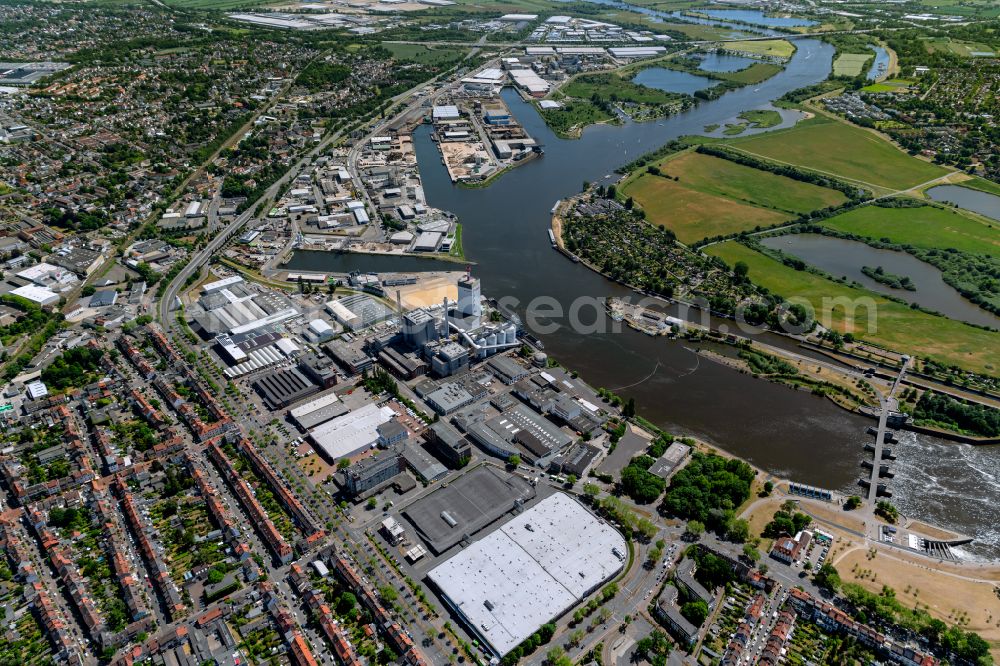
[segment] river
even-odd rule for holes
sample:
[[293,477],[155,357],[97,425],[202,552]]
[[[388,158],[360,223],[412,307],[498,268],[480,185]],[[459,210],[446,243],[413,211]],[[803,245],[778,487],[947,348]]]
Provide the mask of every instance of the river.
[[[580,297],[632,296],[630,292],[579,264],[573,263],[552,250],[547,235],[553,203],[580,191],[582,183],[616,179],[614,169],[678,136],[701,133],[705,125],[725,123],[746,109],[765,108],[783,93],[824,80],[830,71],[834,47],[804,38],[784,71],[765,82],[727,93],[686,112],[660,121],[589,127],[578,140],[562,140],[552,133],[532,107],[509,89],[502,93],[513,114],[545,148],[545,155],[515,168],[484,189],[466,189],[451,184],[427,126],[419,126],[413,138],[428,204],[455,213],[463,224],[463,243],[488,296],[517,300],[522,316],[526,304],[539,297],[547,297],[567,310]],[[619,332],[582,332],[558,319],[554,332],[538,333],[550,355],[579,372],[589,383],[635,399],[639,412],[670,432],[696,435],[777,475],[829,489],[855,491],[869,419],[843,411],[824,399],[752,378],[696,355],[686,343],[654,338],[626,329]],[[1000,503],[1000,456],[978,451],[947,466],[937,466],[938,459],[953,455],[957,445],[921,436],[919,446],[900,446],[900,457],[915,456],[904,464],[933,468],[941,482],[931,487],[908,475],[899,475],[892,485],[901,507],[909,514],[976,536],[973,553],[1000,556],[1000,526],[962,509],[966,494]],[[322,256],[295,254],[288,268],[338,271],[341,255]],[[969,481],[991,474],[995,485],[974,487]],[[598,318],[607,328],[613,324],[602,313]],[[953,493],[952,488],[967,488],[966,493]]]

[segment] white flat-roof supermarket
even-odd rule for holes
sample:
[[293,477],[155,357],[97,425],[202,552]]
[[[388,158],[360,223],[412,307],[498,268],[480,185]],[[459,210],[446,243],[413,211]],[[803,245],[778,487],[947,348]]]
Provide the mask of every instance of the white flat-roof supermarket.
[[467,624],[502,657],[545,623],[565,612],[623,568],[627,550],[625,539],[615,530],[592,514],[576,500],[564,493],[555,493],[430,571],[428,575],[454,608],[463,615]]

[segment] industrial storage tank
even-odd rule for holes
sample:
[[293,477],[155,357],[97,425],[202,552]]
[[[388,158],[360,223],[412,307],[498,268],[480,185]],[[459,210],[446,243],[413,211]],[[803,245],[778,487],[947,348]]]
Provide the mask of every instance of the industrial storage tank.
[[490,354],[494,353],[496,351],[495,347],[497,343],[497,334],[494,332],[490,332],[486,339],[486,343],[488,348],[487,353]]
[[516,342],[516,326],[512,323],[508,323],[504,330],[505,336],[505,344],[512,344]]

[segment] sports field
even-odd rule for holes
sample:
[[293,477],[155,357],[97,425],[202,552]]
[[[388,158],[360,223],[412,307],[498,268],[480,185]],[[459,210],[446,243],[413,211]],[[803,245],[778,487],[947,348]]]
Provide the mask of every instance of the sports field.
[[[843,285],[805,271],[798,271],[734,241],[729,241],[705,248],[708,253],[720,257],[730,266],[741,260],[749,266],[749,277],[752,282],[786,298],[804,299],[814,306],[816,319],[841,332],[852,332],[855,336],[899,351],[930,357],[943,363],[954,364],[978,372],[993,372],[1000,364],[1000,334],[979,329],[948,318],[928,314],[886,299],[876,293]],[[869,310],[865,307],[853,307],[851,312],[831,300],[840,298],[852,303],[874,303],[874,329],[869,331]]]
[[759,156],[842,177],[854,181],[891,190],[907,189],[947,174],[948,170],[910,156],[873,132],[824,117],[816,117],[788,129],[732,140],[731,146]]
[[705,238],[764,227],[792,219],[799,214],[842,203],[847,199],[841,192],[802,182],[755,169],[723,159],[694,152],[687,152],[660,162],[661,176],[643,173],[627,180],[622,189],[624,194],[632,197],[645,211],[650,222],[671,229],[682,242],[689,243]]
[[834,76],[847,76],[854,77],[861,74],[866,63],[874,57],[874,53],[865,54],[847,53],[843,53],[837,57],[833,64],[833,72]]
[[838,230],[875,239],[886,239],[894,243],[907,244],[923,248],[952,248],[965,252],[1000,257],[1000,229],[951,209],[934,206],[926,206],[918,208],[882,208],[875,206],[865,206],[822,221],[822,225]]
[[776,40],[744,41],[727,42],[724,47],[729,50],[755,54],[763,56],[786,58],[790,57],[795,53],[795,48],[793,44],[787,40],[775,39]]

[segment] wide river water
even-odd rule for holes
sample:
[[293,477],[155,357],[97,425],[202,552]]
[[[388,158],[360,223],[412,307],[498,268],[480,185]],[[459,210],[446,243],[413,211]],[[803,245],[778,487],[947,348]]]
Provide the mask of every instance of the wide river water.
[[[580,297],[635,296],[630,292],[579,264],[572,263],[550,247],[547,232],[554,202],[580,191],[582,183],[614,178],[614,169],[679,136],[701,133],[705,125],[726,123],[745,110],[767,107],[783,93],[824,80],[830,71],[834,47],[816,40],[796,39],[797,51],[784,71],[764,83],[735,90],[680,115],[653,122],[587,128],[579,140],[561,140],[551,132],[532,107],[509,89],[502,94],[516,117],[545,148],[545,156],[518,166],[485,188],[467,189],[452,185],[425,125],[415,132],[415,147],[428,204],[457,214],[463,225],[463,244],[487,296],[517,299],[520,315],[525,305],[539,297],[549,297],[566,310]],[[561,317],[554,332],[538,333],[548,353],[593,384],[635,399],[639,412],[670,432],[693,434],[772,473],[804,483],[851,492],[856,488],[869,419],[841,410],[823,398],[754,379],[696,355],[685,342],[654,338],[626,329],[619,332],[585,332],[574,330]],[[1000,504],[1000,449],[975,448],[906,433],[897,449],[900,459],[893,485],[896,503],[904,513],[975,536],[971,551],[981,556],[1000,557],[1000,529],[990,517],[990,508]],[[292,259],[289,269],[345,271],[345,255],[299,252]],[[348,260],[354,269],[365,269],[365,259],[355,256]],[[373,261],[369,270],[392,270],[384,261]]]

